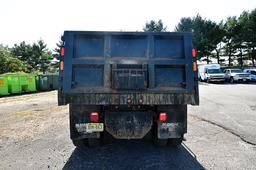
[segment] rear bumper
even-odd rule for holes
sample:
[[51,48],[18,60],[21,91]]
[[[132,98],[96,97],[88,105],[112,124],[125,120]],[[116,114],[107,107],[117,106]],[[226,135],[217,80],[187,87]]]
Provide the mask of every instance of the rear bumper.
[[[152,107],[154,106],[145,107],[141,106],[135,107],[124,106],[124,107],[119,106],[115,107],[105,106],[107,107],[98,106],[94,106],[76,105],[70,104],[70,136],[72,140],[76,140],[86,138],[100,138],[100,133],[103,131],[88,131],[86,124],[91,123],[95,123],[90,121],[90,113],[95,111],[99,113],[99,119],[98,123],[104,124],[104,131],[106,131],[110,134],[115,138],[120,139],[140,139],[144,137],[149,131],[153,129],[153,133],[157,132],[158,138],[160,139],[179,138],[183,136],[187,131],[187,105],[176,105],[162,106]],[[164,112],[168,115],[166,120],[164,122],[160,122],[158,116],[160,112]]]
[[238,77],[240,78],[234,77],[234,81],[250,81],[252,79],[248,78],[246,78]]
[[212,82],[224,82],[225,80],[225,78],[210,78],[209,80]]
[[[59,92],[58,95],[58,104],[60,105],[64,105],[70,103],[74,104],[93,105],[127,105],[128,98],[132,99],[130,105],[169,105],[180,104],[184,105],[188,104],[195,105],[199,105],[199,97],[198,92],[194,94],[180,93],[165,94],[145,93],[133,93],[111,94],[96,93],[92,94],[84,93],[78,94],[64,94]],[[140,99],[142,99],[143,103],[139,103]]]

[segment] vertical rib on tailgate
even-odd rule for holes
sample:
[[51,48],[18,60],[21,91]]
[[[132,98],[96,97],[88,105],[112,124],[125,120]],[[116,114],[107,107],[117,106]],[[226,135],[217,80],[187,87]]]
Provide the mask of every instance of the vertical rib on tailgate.
[[63,77],[63,94],[81,94],[85,95],[94,94],[138,94],[164,94],[169,95],[178,94],[194,94],[196,85],[194,73],[192,70],[192,58],[191,54],[192,46],[192,39],[191,34],[185,33],[153,33],[131,32],[78,32],[68,31],[64,33],[65,41],[65,52],[64,61],[65,65]]

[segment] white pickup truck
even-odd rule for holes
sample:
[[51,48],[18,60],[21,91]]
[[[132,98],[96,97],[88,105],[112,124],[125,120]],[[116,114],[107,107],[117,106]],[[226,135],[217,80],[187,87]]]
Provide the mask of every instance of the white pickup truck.
[[237,81],[249,82],[251,80],[250,75],[251,74],[245,73],[240,69],[227,69],[223,72],[225,72],[225,79],[229,81],[230,83],[239,82]]

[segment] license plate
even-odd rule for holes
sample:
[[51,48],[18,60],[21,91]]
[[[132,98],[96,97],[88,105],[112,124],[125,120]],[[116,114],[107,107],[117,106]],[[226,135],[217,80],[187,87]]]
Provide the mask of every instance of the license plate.
[[98,132],[102,132],[104,129],[104,124],[102,123],[86,123],[86,131],[87,133]]
[[243,81],[246,81],[246,79],[243,79]]

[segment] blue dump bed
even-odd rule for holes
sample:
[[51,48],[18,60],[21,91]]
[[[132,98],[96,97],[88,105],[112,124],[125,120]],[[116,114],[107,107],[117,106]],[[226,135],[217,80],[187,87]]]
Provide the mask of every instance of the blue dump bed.
[[150,105],[187,104],[197,105],[199,104],[197,76],[197,71],[193,70],[193,62],[196,62],[196,58],[192,56],[192,35],[188,33],[158,32],[103,32],[81,31],[65,31],[64,36],[64,42],[65,54],[61,59],[64,63],[64,69],[60,71],[59,79],[60,83],[59,90],[59,105],[70,103],[76,104],[99,105],[118,105],[127,104],[127,98],[132,98],[132,104],[138,104],[136,99],[143,98],[143,105]]

